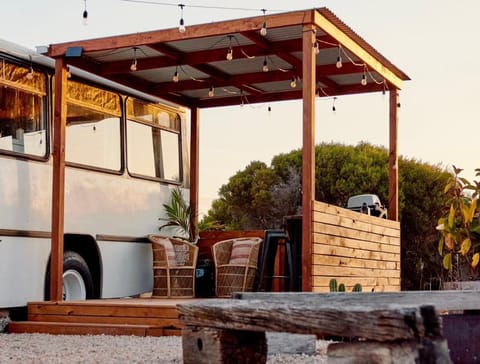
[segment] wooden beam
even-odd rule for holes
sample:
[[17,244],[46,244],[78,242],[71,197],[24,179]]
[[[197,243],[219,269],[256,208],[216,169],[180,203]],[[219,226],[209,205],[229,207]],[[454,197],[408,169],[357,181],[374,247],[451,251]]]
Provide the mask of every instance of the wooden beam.
[[389,195],[388,214],[388,218],[397,222],[399,218],[398,205],[398,152],[398,90],[395,89],[390,91],[389,114],[389,166],[388,164],[389,172]]
[[[199,108],[195,107],[191,109],[190,145],[190,205],[192,210],[191,221],[190,220],[191,226],[196,227],[198,222],[199,206],[199,156],[200,112]],[[195,237],[199,232],[195,227]]]
[[50,45],[49,50],[49,56],[54,57],[63,56],[69,47],[80,46],[84,52],[100,51],[146,45],[190,39],[195,39],[203,37],[227,35],[247,31],[260,31],[264,21],[267,21],[268,28],[273,28],[297,25],[312,22],[314,17],[315,9],[308,10],[278,14],[242,19],[231,20],[206,24],[187,26],[186,33],[180,33],[177,27],[165,30],[158,30],[132,34],[106,37],[88,40],[69,42]]
[[52,191],[52,232],[51,249],[50,272],[50,300],[59,301],[63,300],[63,263],[64,241],[64,213],[65,171],[65,150],[67,103],[66,105],[67,82],[67,66],[64,58],[57,58],[55,62],[54,95],[55,93],[54,109],[53,132],[53,168]]
[[314,25],[308,24],[303,27],[303,117],[303,138],[302,161],[302,269],[302,291],[312,291],[312,262],[313,226],[313,214],[312,210],[315,197],[315,109],[316,75],[315,69],[316,61],[316,57],[313,46],[315,39]]

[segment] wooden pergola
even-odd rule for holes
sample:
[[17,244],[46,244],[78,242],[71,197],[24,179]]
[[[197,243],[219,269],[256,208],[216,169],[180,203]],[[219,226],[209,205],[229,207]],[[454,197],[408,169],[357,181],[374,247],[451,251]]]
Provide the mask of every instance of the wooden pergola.
[[[55,59],[55,101],[53,155],[52,251],[50,297],[54,300],[62,300],[65,151],[67,65],[71,65],[133,88],[191,109],[191,129],[190,202],[194,212],[198,212],[200,110],[204,108],[296,99],[303,100],[303,160],[302,171],[303,205],[302,233],[303,273],[306,277],[311,269],[312,209],[315,198],[315,160],[314,155],[315,97],[331,97],[350,94],[381,92],[389,92],[389,219],[398,220],[398,173],[397,162],[398,118],[397,113],[398,93],[408,76],[390,62],[326,8],[322,8],[190,26],[182,33],[176,28],[50,45],[48,54]],[[311,280],[305,279],[302,289],[308,292],[311,288]],[[131,69],[132,62],[136,64],[136,70]],[[262,29],[266,24],[266,33]]]

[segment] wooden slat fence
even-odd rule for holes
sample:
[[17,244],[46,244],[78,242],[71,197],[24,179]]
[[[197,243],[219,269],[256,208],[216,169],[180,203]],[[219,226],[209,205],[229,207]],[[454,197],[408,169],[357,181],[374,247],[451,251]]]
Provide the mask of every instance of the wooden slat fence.
[[335,278],[339,284],[344,283],[348,292],[356,283],[360,283],[364,292],[400,291],[400,222],[388,220],[362,214],[339,207],[316,201],[313,205],[312,270],[312,292],[328,292],[330,279]]

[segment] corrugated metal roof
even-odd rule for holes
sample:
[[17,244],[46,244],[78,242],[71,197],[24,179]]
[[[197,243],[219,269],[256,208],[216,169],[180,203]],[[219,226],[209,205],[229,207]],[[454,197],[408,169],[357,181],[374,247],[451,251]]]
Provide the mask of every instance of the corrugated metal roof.
[[[316,72],[317,86],[330,96],[341,94],[375,92],[398,88],[402,81],[410,79],[330,11],[324,8],[191,26],[183,34],[176,29],[167,29],[150,32],[54,45],[50,46],[50,54],[55,57],[64,55],[67,48],[72,46],[83,47],[82,58],[72,58],[67,61],[73,65],[151,94],[187,106],[206,107],[239,104],[240,95],[247,95],[255,102],[298,98],[302,98],[301,83],[303,72],[303,55],[314,51],[315,43],[308,49],[303,49],[304,27],[312,27],[319,47],[316,59]],[[263,37],[259,31],[264,20],[267,24],[267,34]],[[364,74],[367,78],[367,85],[359,88],[359,82]],[[138,70],[132,71],[129,67],[136,57]],[[342,68],[335,67],[339,54],[342,58]],[[209,87],[215,87],[215,96],[208,97]],[[292,77],[298,80],[296,88],[291,87]],[[232,49],[232,61],[227,60],[227,54]],[[179,79],[176,83],[172,78],[176,71]],[[264,72],[263,67],[266,60],[269,72]],[[341,39],[347,44],[340,44],[337,39]],[[317,19],[321,19],[321,24],[316,24]]]

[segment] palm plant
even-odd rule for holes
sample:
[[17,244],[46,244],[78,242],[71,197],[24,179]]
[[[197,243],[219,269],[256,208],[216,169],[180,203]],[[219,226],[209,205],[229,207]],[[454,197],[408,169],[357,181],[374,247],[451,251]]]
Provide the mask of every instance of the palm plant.
[[195,230],[191,223],[191,219],[192,211],[191,206],[187,204],[179,187],[172,190],[170,202],[163,204],[167,217],[158,219],[167,222],[158,228],[161,230],[166,227],[174,227],[181,235],[180,237],[191,242],[195,242]]

